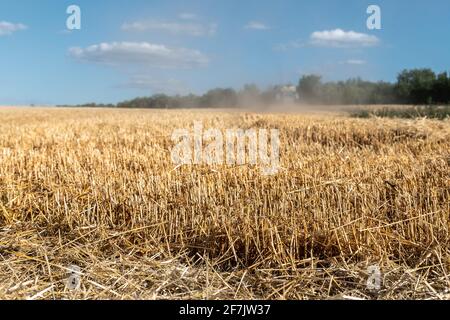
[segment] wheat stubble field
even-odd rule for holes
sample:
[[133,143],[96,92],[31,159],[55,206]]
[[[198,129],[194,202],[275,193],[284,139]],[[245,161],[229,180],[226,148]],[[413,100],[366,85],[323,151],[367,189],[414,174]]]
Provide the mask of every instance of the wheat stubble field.
[[[1,108],[0,113],[0,299],[334,299],[347,297],[369,299],[450,299],[450,293],[450,122],[432,120],[352,119],[344,115],[324,114],[264,114],[240,112],[186,110],[170,111],[90,109]],[[170,159],[171,135],[175,128],[191,128],[194,120],[202,120],[206,128],[276,128],[280,130],[282,168],[276,176],[262,176],[256,166],[175,166]],[[382,286],[378,292],[367,289],[368,266],[378,265],[382,273]],[[70,265],[78,265],[82,272],[79,290],[70,290],[66,285]]]

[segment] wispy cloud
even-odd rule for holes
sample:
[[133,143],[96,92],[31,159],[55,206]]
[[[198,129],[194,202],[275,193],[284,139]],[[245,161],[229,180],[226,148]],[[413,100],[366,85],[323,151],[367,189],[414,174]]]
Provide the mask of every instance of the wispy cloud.
[[313,32],[310,37],[310,43],[315,46],[334,47],[368,47],[377,46],[381,41],[375,36],[357,32],[351,31],[345,31],[341,29],[336,29],[332,30],[319,31]]
[[197,15],[192,13],[186,12],[182,13],[181,13],[178,15],[180,19],[187,20],[195,20],[197,19]]
[[25,30],[28,28],[27,26],[21,23],[12,23],[4,21],[0,21],[0,36],[10,35],[14,33],[15,32]]
[[139,65],[139,67],[152,68],[190,68],[204,66],[208,64],[209,60],[204,54],[197,50],[188,49],[184,48],[168,47],[164,45],[148,43],[149,42],[112,42],[106,43],[96,44],[85,48],[75,47],[69,49],[69,55],[74,58],[81,61],[100,63],[115,66]]
[[130,23],[126,23],[122,25],[122,30],[126,31],[143,32],[150,31],[163,32],[174,35],[185,35],[197,37],[206,36],[211,36],[215,34],[217,30],[217,24],[212,23],[210,24],[205,24],[197,22],[172,22],[162,21],[151,20],[147,21],[138,21]]
[[253,30],[259,30],[261,31],[268,30],[271,28],[264,23],[257,21],[251,21],[243,28]]
[[[322,31],[317,31],[312,33],[307,41],[296,40],[276,45],[272,48],[276,51],[286,51],[290,49],[295,49],[307,47],[322,47],[343,48],[366,47],[372,47],[380,44],[380,39],[372,35],[350,31],[345,31],[341,29],[334,29],[336,30]],[[349,64],[362,64],[360,60],[349,61]]]
[[303,42],[299,40],[296,40],[285,43],[283,43],[275,45],[273,48],[276,51],[286,51],[290,49],[296,49],[306,47],[307,45]]
[[353,59],[348,59],[350,60],[342,61],[341,64],[354,65],[365,65],[367,62],[365,60]]

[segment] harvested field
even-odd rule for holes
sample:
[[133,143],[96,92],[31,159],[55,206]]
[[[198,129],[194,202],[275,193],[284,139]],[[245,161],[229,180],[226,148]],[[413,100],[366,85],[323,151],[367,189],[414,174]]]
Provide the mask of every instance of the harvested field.
[[[327,299],[348,296],[367,299],[450,299],[450,120],[353,119],[341,114],[264,114],[238,111],[3,108],[0,112],[0,299],[13,299]],[[274,128],[279,130],[281,145],[280,156],[281,168],[277,175],[265,176],[253,165],[175,166],[171,160],[172,132],[178,128],[190,128],[197,119],[207,128]],[[383,276],[380,291],[367,288],[368,267],[378,265]],[[69,265],[77,265],[82,272],[78,291],[67,288]]]

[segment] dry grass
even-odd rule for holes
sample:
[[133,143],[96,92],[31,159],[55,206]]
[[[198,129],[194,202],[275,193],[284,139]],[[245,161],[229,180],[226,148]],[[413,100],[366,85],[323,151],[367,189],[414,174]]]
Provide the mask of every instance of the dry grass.
[[[0,298],[7,299],[97,299],[101,298],[120,299],[323,299],[349,296],[370,299],[450,299],[450,222],[450,121],[369,119],[349,119],[342,116],[322,115],[265,114],[197,111],[0,109]],[[277,176],[261,176],[258,168],[250,166],[231,167],[185,166],[176,169],[170,160],[171,134],[174,128],[190,128],[194,120],[203,120],[205,127],[280,128],[282,169]],[[379,292],[366,289],[367,267],[378,263],[383,273],[383,286]],[[72,291],[65,287],[70,264],[78,265],[82,271],[80,290]]]

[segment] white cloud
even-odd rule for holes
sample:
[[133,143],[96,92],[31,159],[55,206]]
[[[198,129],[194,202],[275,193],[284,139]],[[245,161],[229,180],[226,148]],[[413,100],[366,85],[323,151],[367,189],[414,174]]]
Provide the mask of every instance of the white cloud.
[[245,29],[258,30],[268,30],[271,28],[265,24],[261,22],[255,21],[250,21],[245,27]]
[[348,59],[350,60],[347,60],[343,62],[342,63],[342,64],[355,65],[362,65],[366,64],[366,61],[364,60],[352,59]]
[[195,67],[206,66],[209,61],[207,57],[199,51],[190,49],[169,47],[162,45],[145,42],[113,42],[107,43],[96,44],[85,48],[75,47],[69,49],[70,56],[78,60],[83,61],[101,63],[115,66],[134,65],[147,68],[191,68]]
[[184,12],[179,14],[179,18],[185,20],[193,20],[197,19],[197,15],[196,15],[192,13]]
[[174,35],[185,35],[198,37],[205,36],[211,36],[215,34],[217,30],[217,24],[205,24],[193,22],[175,22],[153,21],[138,21],[131,23],[126,23],[122,25],[122,30],[127,31],[143,32],[147,31],[151,31],[164,32]]
[[1,21],[0,24],[0,36],[10,35],[17,31],[27,30],[25,29],[29,28],[25,25],[20,23],[16,24],[4,21]]
[[375,46],[379,44],[380,40],[375,36],[362,33],[358,33],[353,31],[345,31],[341,29],[334,29],[336,30],[322,31],[317,31],[311,34],[310,39],[312,44],[317,46],[338,47],[366,47]]

